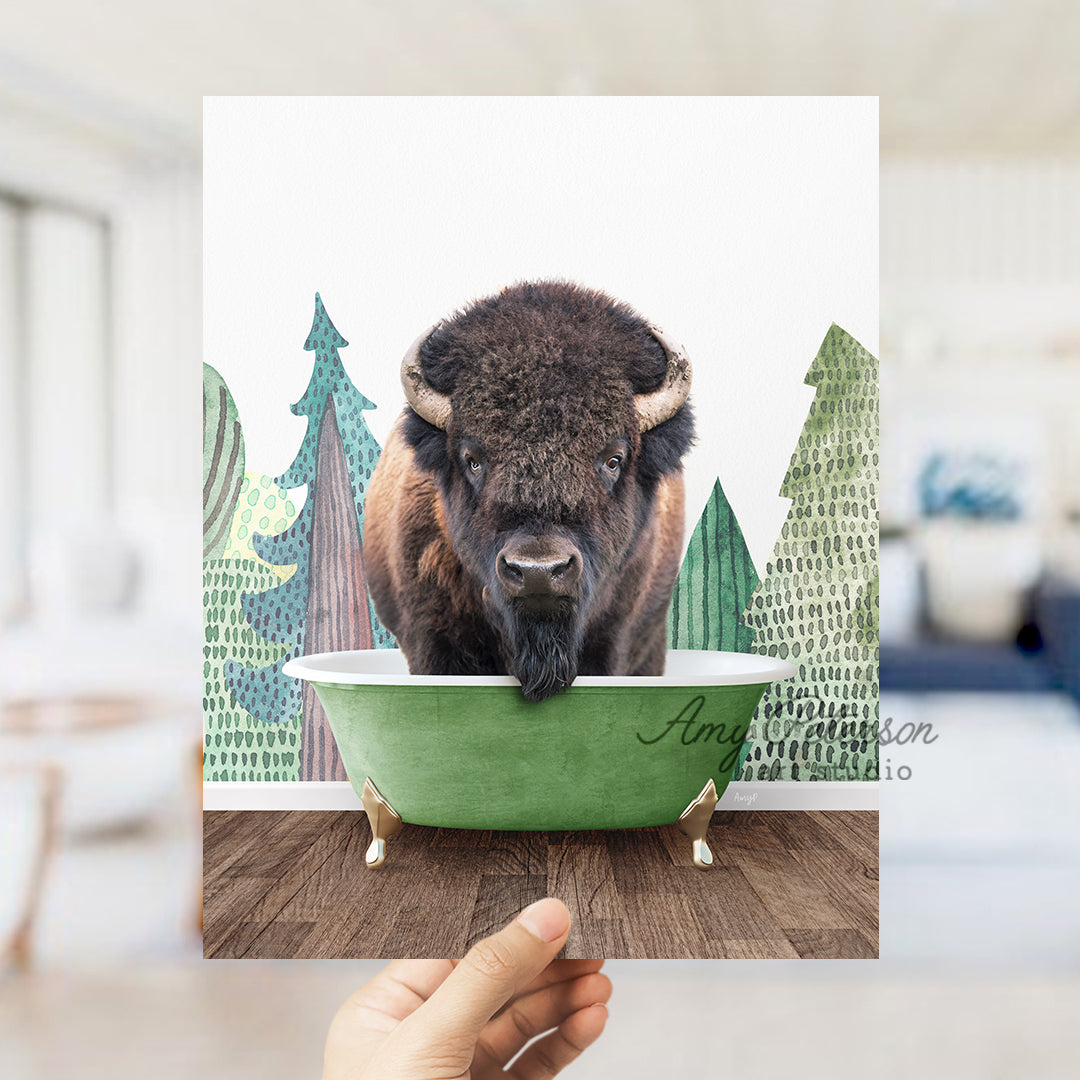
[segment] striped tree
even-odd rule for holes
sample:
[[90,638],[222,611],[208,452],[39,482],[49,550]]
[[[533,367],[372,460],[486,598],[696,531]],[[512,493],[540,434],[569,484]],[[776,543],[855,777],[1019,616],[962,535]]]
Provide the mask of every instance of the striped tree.
[[[670,648],[748,652],[752,650],[755,632],[743,622],[743,614],[758,583],[758,577],[738,522],[720,483],[717,479],[690,539],[675,587],[668,617],[668,643]],[[732,773],[737,776],[752,745],[746,741]]]

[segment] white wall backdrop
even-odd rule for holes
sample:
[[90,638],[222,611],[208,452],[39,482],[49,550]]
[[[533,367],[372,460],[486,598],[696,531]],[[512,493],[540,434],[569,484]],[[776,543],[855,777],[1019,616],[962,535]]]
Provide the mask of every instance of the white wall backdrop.
[[894,160],[881,171],[883,205],[881,267],[885,303],[882,314],[885,342],[881,512],[888,526],[909,526],[917,519],[917,474],[940,433],[948,431],[955,444],[984,447],[1030,464],[1025,489],[1027,508],[1042,520],[1053,569],[1073,577],[1080,573],[1074,526],[1064,524],[1066,514],[1080,512],[1080,434],[1075,417],[1080,391],[1080,333],[1076,330],[1080,294],[1080,163],[1067,158],[1045,156],[1014,160],[1002,157]]
[[207,98],[204,115],[204,358],[224,375],[236,399],[245,433],[247,469],[277,475],[290,465],[308,422],[287,410],[302,395],[311,371],[311,356],[302,350],[318,290],[337,329],[351,342],[341,358],[358,388],[380,406],[367,420],[381,443],[402,404],[397,368],[405,348],[429,323],[469,300],[523,277],[566,276],[628,301],[686,345],[694,363],[699,440],[688,461],[688,529],[719,474],[761,572],[789,507],[777,494],[814,392],[801,381],[830,323],[836,321],[876,354],[878,253],[877,102],[873,98]]

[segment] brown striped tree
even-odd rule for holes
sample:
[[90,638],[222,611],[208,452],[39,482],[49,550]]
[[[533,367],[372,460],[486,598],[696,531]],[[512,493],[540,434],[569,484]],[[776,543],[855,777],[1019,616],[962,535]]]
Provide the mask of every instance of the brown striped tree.
[[[313,499],[310,559],[310,583],[305,623],[305,652],[309,654],[352,649],[371,649],[374,644],[362,564],[359,528],[352,501],[348,464],[338,426],[333,396],[327,396],[319,429],[317,477],[309,497]],[[310,683],[305,681],[303,695],[302,779],[347,779],[323,709]]]

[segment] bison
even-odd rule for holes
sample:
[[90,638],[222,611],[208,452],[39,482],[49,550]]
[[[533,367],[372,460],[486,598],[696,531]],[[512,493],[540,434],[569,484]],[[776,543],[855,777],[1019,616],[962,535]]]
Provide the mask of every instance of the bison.
[[371,480],[365,510],[364,570],[378,617],[394,633],[413,674],[513,674],[527,699],[538,702],[569,686],[578,675],[655,675],[663,673],[666,650],[666,617],[679,567],[684,523],[683,457],[693,440],[689,362],[681,349],[627,305],[603,293],[562,281],[519,283],[466,306],[419,337],[402,360],[401,376],[408,406],[397,420]]

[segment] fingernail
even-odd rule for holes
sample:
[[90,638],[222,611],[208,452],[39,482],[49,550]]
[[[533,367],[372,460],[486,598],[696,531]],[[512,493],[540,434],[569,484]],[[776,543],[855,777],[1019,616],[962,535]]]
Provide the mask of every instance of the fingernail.
[[553,898],[545,898],[530,905],[518,917],[518,922],[529,932],[543,942],[552,942],[564,934],[569,926],[569,912],[561,902]]

